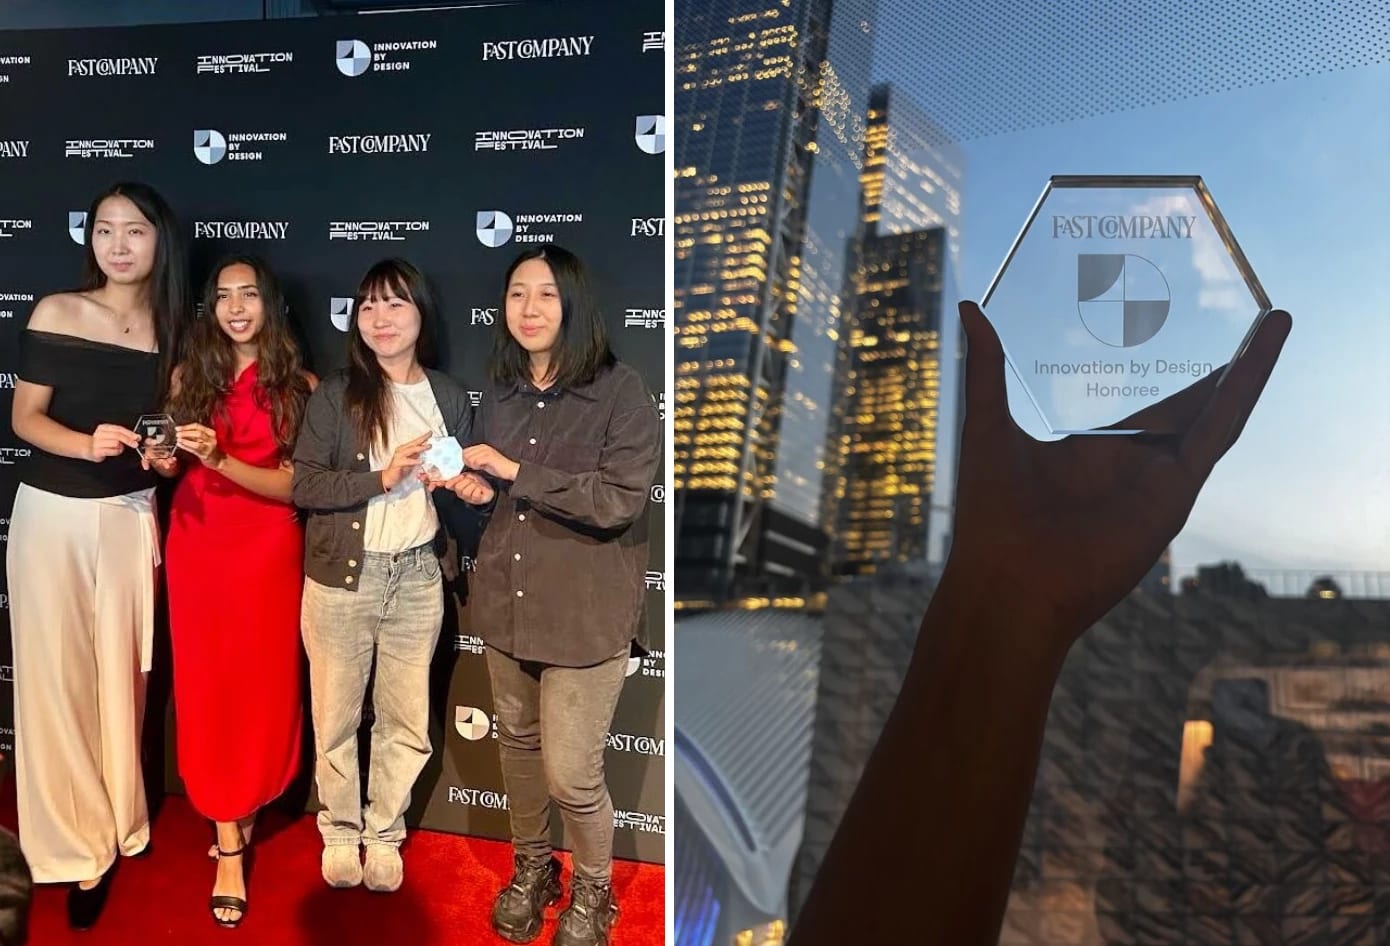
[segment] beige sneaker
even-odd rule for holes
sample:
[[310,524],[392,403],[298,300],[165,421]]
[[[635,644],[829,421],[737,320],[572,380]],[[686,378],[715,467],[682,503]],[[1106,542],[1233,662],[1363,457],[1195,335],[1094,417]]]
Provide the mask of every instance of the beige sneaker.
[[401,887],[403,880],[403,862],[397,846],[391,844],[371,843],[366,845],[366,858],[363,876],[366,887],[374,892],[393,892]]
[[359,844],[331,844],[324,847],[321,864],[322,875],[328,886],[336,888],[348,888],[362,884],[363,876]]

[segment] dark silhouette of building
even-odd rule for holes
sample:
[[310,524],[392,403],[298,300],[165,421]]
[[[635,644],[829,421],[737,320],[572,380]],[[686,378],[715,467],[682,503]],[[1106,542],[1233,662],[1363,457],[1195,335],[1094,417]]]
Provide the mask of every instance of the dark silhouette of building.
[[1315,579],[1310,586],[1305,597],[1327,600],[1335,599],[1343,597],[1342,589],[1331,576],[1322,576]]
[[1267,591],[1264,585],[1248,578],[1240,565],[1234,562],[1222,562],[1217,564],[1199,566],[1195,576],[1189,576],[1182,581],[1182,590],[1184,594],[1203,594],[1255,599],[1267,597]]
[[[1390,601],[1371,599],[1312,600],[1254,594],[1238,565],[1207,569],[1200,593],[1156,596],[1135,591],[1097,623],[1073,647],[1055,688],[1001,942],[1081,946],[1179,942],[1201,946],[1303,942],[1343,946],[1380,942],[1390,914],[1383,892],[1390,861]],[[931,575],[888,572],[849,579],[831,588],[824,622],[804,830],[790,881],[791,926],[898,693],[934,583]],[[931,722],[924,720],[921,739],[931,741]]]

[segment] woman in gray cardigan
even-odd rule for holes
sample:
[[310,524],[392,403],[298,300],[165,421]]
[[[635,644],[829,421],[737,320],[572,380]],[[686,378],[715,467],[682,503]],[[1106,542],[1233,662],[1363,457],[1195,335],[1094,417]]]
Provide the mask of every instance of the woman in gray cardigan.
[[[418,475],[421,457],[433,438],[452,435],[463,445],[469,444],[471,410],[465,390],[435,369],[435,305],[423,275],[408,262],[390,259],[373,266],[358,290],[348,368],[324,380],[309,401],[294,455],[293,499],[307,514],[302,630],[309,661],[318,794],[324,807],[317,818],[324,845],[321,874],[330,887],[365,886],[380,893],[397,890],[404,879],[400,848],[412,787],[432,750],[428,730],[428,672],[443,617],[441,570],[442,534],[434,499]],[[361,805],[357,738],[366,686],[375,659],[374,713],[367,807]]]

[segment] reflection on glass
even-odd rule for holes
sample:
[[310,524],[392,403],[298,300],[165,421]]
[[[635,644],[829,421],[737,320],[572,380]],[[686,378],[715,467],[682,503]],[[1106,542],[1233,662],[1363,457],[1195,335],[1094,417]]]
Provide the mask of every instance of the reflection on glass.
[[1180,764],[1177,803],[1179,812],[1187,810],[1191,803],[1195,785],[1201,776],[1206,751],[1212,743],[1213,733],[1212,723],[1206,720],[1187,720],[1184,725]]
[[1228,363],[1271,304],[1199,177],[1053,177],[984,297],[983,308],[998,331],[1011,364],[1047,429],[1056,434],[1107,431],[1169,433],[1131,415],[1189,386]]
[[[819,100],[800,112],[764,93],[798,43],[769,35],[794,14],[822,24],[832,4],[678,1],[677,268],[676,496],[687,495],[676,565],[682,575],[717,559],[754,573],[759,531],[721,507],[691,501],[706,489],[772,496],[764,515],[818,475],[790,428],[829,406],[822,513],[836,579],[826,594],[753,589],[740,619],[772,619],[803,603],[819,635],[813,680],[742,687],[762,702],[811,690],[815,719],[787,726],[810,742],[761,743],[771,725],[712,727],[736,644],[699,648],[714,614],[684,620],[678,727],[705,737],[714,763],[795,808],[761,846],[705,847],[720,821],[677,832],[680,946],[722,946],[781,910],[772,896],[753,910],[745,896],[750,865],[781,869],[789,836],[800,839],[786,897],[791,925],[891,705],[938,571],[913,542],[917,496],[939,512],[931,548],[948,547],[962,385],[956,300],[984,303],[1016,370],[1008,380],[1014,417],[1034,437],[1106,427],[1229,361],[1268,303],[1221,219],[1238,232],[1274,302],[1295,314],[1296,331],[1238,447],[1222,460],[1185,528],[1131,597],[1083,638],[1058,685],[1002,944],[1382,943],[1390,908],[1390,702],[1337,689],[1364,673],[1390,685],[1390,457],[1384,267],[1390,194],[1376,175],[1390,134],[1386,57],[1334,64],[1325,52],[1385,34],[1386,13],[1313,21],[1287,57],[1252,57],[1268,19],[1232,8],[1217,36],[1205,20],[1151,10],[1118,23],[1078,0],[979,7],[884,0],[863,21],[873,40],[875,89],[863,124],[862,212],[835,325],[822,238],[775,229],[771,221],[805,225],[805,182],[836,182],[831,156],[846,149],[840,105],[808,147],[799,136]],[[877,236],[946,228],[929,307],[909,326],[889,284],[913,274],[862,248]],[[1130,194],[1096,209],[1097,190],[1046,182],[1057,170],[1156,173],[1198,168],[1221,202],[1218,214],[1197,183]],[[833,370],[832,396],[797,400],[798,386],[766,384],[747,365],[758,347],[792,379]],[[778,360],[790,317],[839,336],[836,362],[796,343]],[[1053,363],[1146,362],[1140,379],[1026,370]],[[900,357],[932,383],[934,423],[911,411],[914,375]],[[1085,384],[1161,390],[1087,398]],[[918,107],[934,134],[916,135],[899,117]],[[717,606],[686,582],[687,615]],[[831,37],[859,27],[836,2]],[[1031,206],[1038,244],[1015,242]],[[710,786],[677,773],[677,798]],[[763,797],[735,783],[733,800]],[[827,89],[851,86],[839,67]],[[748,161],[777,147],[789,158]],[[749,629],[748,645],[773,635]]]

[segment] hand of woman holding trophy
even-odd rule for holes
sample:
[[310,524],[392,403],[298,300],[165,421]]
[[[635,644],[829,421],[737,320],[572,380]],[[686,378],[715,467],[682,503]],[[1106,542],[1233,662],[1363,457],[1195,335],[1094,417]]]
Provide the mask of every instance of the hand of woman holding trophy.
[[182,424],[177,427],[177,447],[196,456],[209,469],[218,470],[226,455],[219,449],[216,431],[199,423]]

